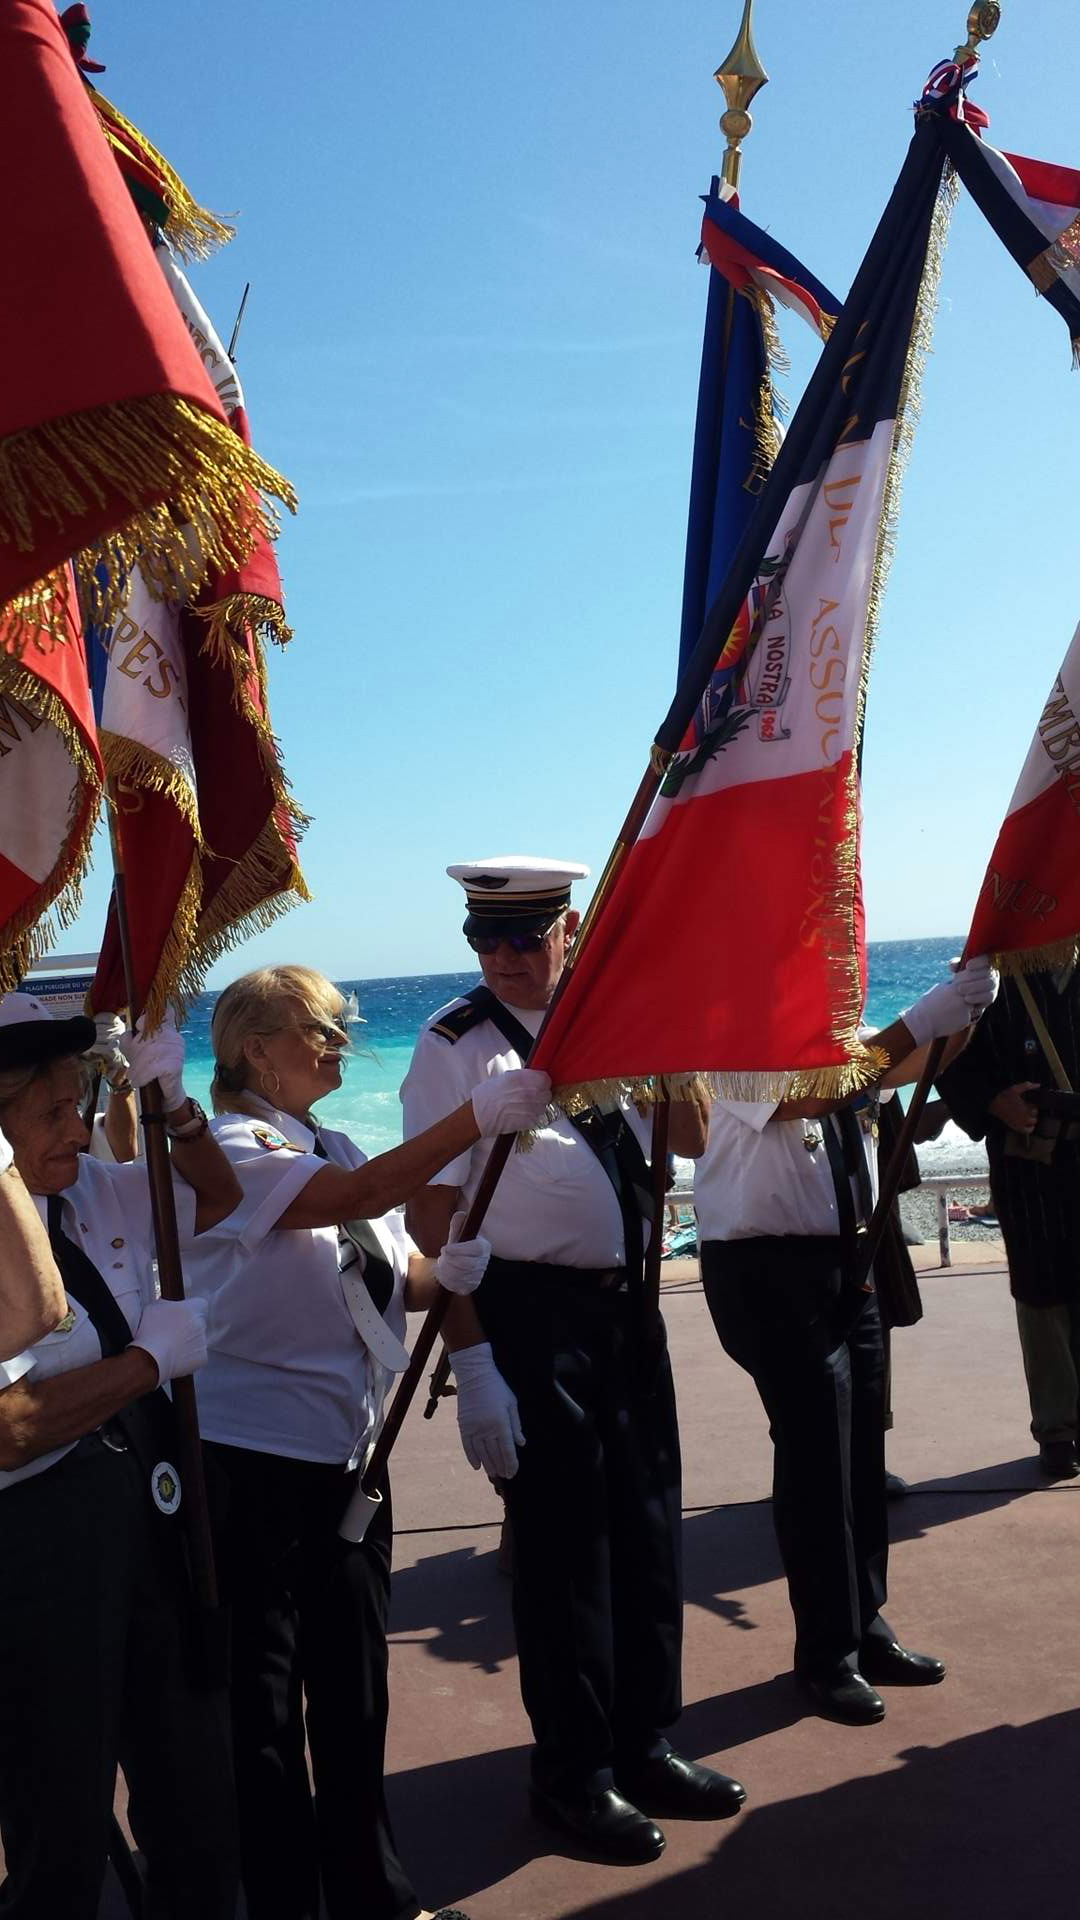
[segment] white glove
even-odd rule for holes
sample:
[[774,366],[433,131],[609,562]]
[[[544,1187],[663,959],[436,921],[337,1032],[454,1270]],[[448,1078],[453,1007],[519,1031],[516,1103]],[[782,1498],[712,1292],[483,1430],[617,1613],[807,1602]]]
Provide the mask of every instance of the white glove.
[[998,992],[999,977],[986,956],[978,956],[968,961],[951,979],[932,988],[900,1016],[917,1046],[960,1032],[992,1004]]
[[156,1299],[144,1308],[137,1330],[130,1344],[148,1352],[157,1364],[160,1386],[174,1378],[195,1373],[207,1362],[206,1326],[209,1308],[208,1300],[196,1297],[178,1301]]
[[449,1356],[457,1387],[457,1408],[459,1429],[466,1458],[475,1471],[482,1467],[492,1478],[511,1479],[519,1467],[516,1446],[524,1444],[515,1397],[495,1367],[490,1343],[485,1342],[458,1350]]
[[145,1025],[145,1015],[139,1017],[134,1033],[124,1032],[119,1041],[120,1048],[127,1062],[130,1081],[134,1087],[141,1088],[154,1078],[159,1081],[164,1112],[169,1115],[187,1102],[182,1076],[185,1054],[184,1041],[176,1028],[174,1014],[169,1010],[158,1028],[148,1035]]
[[4,1174],[13,1163],[13,1151],[2,1131],[0,1131],[0,1174]]
[[[502,1072],[496,1071],[473,1091],[471,1098],[476,1124],[482,1138],[493,1138],[503,1134],[530,1130],[541,1126],[551,1100],[551,1083],[547,1074],[533,1069],[515,1068]],[[492,1065],[498,1067],[498,1056]]]
[[128,1080],[128,1066],[120,1045],[126,1030],[123,1021],[114,1012],[100,1012],[95,1017],[95,1042],[88,1051],[89,1057],[99,1061],[106,1078],[124,1081]]
[[434,1272],[439,1285],[452,1293],[460,1295],[472,1293],[480,1285],[492,1251],[490,1242],[482,1237],[463,1242],[458,1238],[467,1216],[463,1210],[454,1214],[451,1222],[449,1237],[436,1261]]

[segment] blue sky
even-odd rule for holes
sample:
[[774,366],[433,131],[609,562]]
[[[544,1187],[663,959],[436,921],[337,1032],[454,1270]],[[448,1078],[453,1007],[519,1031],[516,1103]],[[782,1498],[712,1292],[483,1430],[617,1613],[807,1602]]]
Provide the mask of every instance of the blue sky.
[[[672,693],[705,278],[695,261],[702,194],[720,163],[722,97],[710,78],[736,30],[740,1],[565,0],[389,5],[187,0],[182,9],[95,0],[92,53],[109,65],[101,86],[162,149],[207,206],[238,213],[238,239],[191,277],[223,333],[252,281],[239,356],[258,447],[294,481],[302,503],[279,548],[296,641],[271,663],[272,710],[298,800],[315,817],[302,856],[315,899],[215,971],[213,983],[270,959],[302,959],[338,977],[441,971],[464,964],[459,892],[443,873],[448,862],[521,849],[603,864]],[[865,761],[865,874],[870,938],[902,938],[963,928],[1040,707],[1080,613],[1074,474],[1078,385],[1062,321],[1037,299],[972,204],[963,199],[952,224],[937,331],[869,699]],[[910,135],[910,105],[931,65],[962,39],[966,5],[919,0],[879,13],[860,0],[757,0],[754,31],[772,82],[759,96],[744,168],[743,206],[843,296],[891,189]],[[1074,8],[1008,6],[975,90],[1001,147],[1080,167],[1069,70],[1045,50],[1070,46]],[[107,860],[102,849],[79,927],[64,945],[93,944],[101,921]],[[793,400],[813,361],[813,339],[785,315]]]

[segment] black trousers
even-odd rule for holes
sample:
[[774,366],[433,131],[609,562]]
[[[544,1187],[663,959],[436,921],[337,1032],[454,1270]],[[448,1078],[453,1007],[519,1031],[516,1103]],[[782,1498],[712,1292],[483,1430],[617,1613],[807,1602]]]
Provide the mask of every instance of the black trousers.
[[[250,1920],[316,1920],[320,1886],[329,1920],[415,1920],[421,1906],[397,1856],[385,1801],[383,1778],[388,1702],[388,1623],[393,1519],[387,1483],[381,1508],[360,1545],[341,1540],[336,1529],[356,1479],[340,1468],[206,1442],[217,1558],[223,1593],[232,1611],[232,1706],[243,1881]],[[315,1797],[312,1801],[305,1749],[304,1697]]]
[[702,1244],[701,1261],[706,1300],[725,1352],[752,1376],[769,1418],[774,1448],[773,1517],[796,1624],[796,1669],[819,1677],[857,1662],[858,1649],[869,1633],[892,1635],[879,1616],[886,1599],[888,1532],[884,1458],[885,1379],[881,1327],[875,1295],[868,1295],[854,1317],[850,1295],[842,1295],[841,1243],[837,1238],[788,1236]]
[[525,1441],[517,1475],[504,1486],[514,1541],[513,1604],[522,1696],[535,1736],[534,1779],[543,1790],[570,1794],[609,1787],[620,1765],[667,1749],[661,1733],[679,1714],[682,1623],[680,1461],[673,1385],[666,1352],[643,1380],[638,1304],[627,1295],[565,1269],[492,1260],[475,1300],[496,1364],[516,1394]]
[[177,1565],[164,1523],[154,1512],[142,1472],[131,1453],[116,1454],[93,1436],[42,1474],[0,1492],[0,1821],[9,1875],[0,1894],[4,1920],[94,1920],[106,1869],[108,1834],[118,1758],[128,1782],[130,1823],[148,1867],[148,1914],[158,1920],[233,1920],[238,1884],[236,1826],[227,1729],[221,1698],[196,1691],[189,1681],[187,1637],[178,1605]]

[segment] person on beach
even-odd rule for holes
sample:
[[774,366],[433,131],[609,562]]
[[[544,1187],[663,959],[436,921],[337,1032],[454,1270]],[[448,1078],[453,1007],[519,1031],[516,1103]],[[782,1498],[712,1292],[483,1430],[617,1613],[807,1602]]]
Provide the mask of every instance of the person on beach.
[[[1080,1471],[1077,1449],[1080,1390],[1080,1120],[1039,1110],[1026,1096],[1048,1086],[1051,1076],[1035,1026],[1014,981],[1006,981],[998,1000],[965,1051],[936,1083],[949,1112],[973,1139],[986,1139],[991,1195],[1005,1243],[1039,1466],[1049,1479],[1074,1478]],[[1073,963],[1057,971],[1033,972],[1027,984],[1073,1087],[1080,1087],[1080,969]]]
[[[217,1696],[198,1688],[192,1666],[192,1623],[184,1567],[177,1441],[165,1383],[196,1371],[207,1357],[203,1304],[155,1298],[150,1190],[143,1166],[105,1166],[90,1157],[82,1110],[88,1078],[83,1052],[95,1041],[91,1019],[54,1019],[43,1002],[15,992],[0,1000],[0,1120],[48,1236],[66,1294],[64,1315],[52,1332],[0,1368],[0,1822],[7,1867],[0,1912],[27,1920],[95,1920],[105,1875],[117,1763],[127,1777],[129,1821],[146,1863],[147,1911],[164,1920],[233,1920],[238,1886],[236,1823],[227,1733]],[[240,1187],[182,1083],[183,1043],[173,1027],[147,1038],[124,1039],[132,1083],[161,1082],[181,1243],[189,1246],[239,1201]]]
[[[817,1709],[828,1717],[856,1724],[880,1720],[886,1711],[877,1684],[935,1684],[946,1675],[942,1661],[903,1648],[885,1617],[888,1529],[885,1469],[885,1382],[881,1322],[875,1292],[857,1285],[858,1242],[876,1200],[875,1103],[804,1100],[717,1103],[712,1107],[709,1142],[694,1184],[706,1302],[724,1350],[752,1376],[768,1416],[774,1447],[773,1518],[796,1624],[794,1672]],[[994,998],[998,977],[981,957],[929,992],[871,1041],[883,1061],[880,1088],[917,1079],[926,1045],[937,1037],[961,1035]]]
[[[677,1756],[663,1732],[679,1715],[682,1622],[680,1464],[673,1386],[667,1354],[648,1349],[642,1309],[642,1263],[648,1232],[650,1125],[631,1108],[546,1119],[527,1152],[511,1154],[485,1219],[493,1255],[476,1295],[452,1303],[445,1330],[456,1380],[459,1427],[468,1461],[503,1483],[512,1534],[513,1607],[522,1696],[533,1727],[532,1804],[537,1815],[600,1857],[628,1864],[655,1858],[666,1842],[653,1816],[719,1818],[736,1812],[746,1796],[737,1781]],[[579,917],[570,907],[571,882],[589,871],[580,865],[519,855],[448,868],[467,893],[466,937],[481,966],[485,985],[434,1014],[420,1034],[402,1093],[406,1137],[414,1141],[456,1105],[477,1077],[497,1086],[527,1056],[553,996]],[[457,1209],[471,1202],[488,1158],[483,1143],[449,1161],[407,1208],[417,1242],[430,1251],[442,1243]],[[670,1146],[680,1154],[700,1154],[706,1134],[705,1099],[672,1104]]]
[[[346,1036],[343,995],[325,977],[302,966],[279,966],[247,974],[219,995],[213,1017],[215,1138],[239,1178],[243,1198],[234,1213],[200,1241],[185,1266],[189,1288],[209,1304],[209,1360],[198,1385],[220,1584],[232,1617],[231,1694],[243,1879],[249,1920],[356,1920],[416,1920],[424,1911],[397,1854],[384,1794],[392,1508],[386,1479],[378,1513],[359,1544],[340,1538],[338,1529],[379,1424],[387,1382],[405,1366],[406,1311],[427,1309],[440,1285],[462,1295],[478,1285],[488,1258],[487,1241],[457,1242],[449,1219],[437,1261],[420,1255],[394,1209],[478,1140],[535,1125],[550,1096],[546,1075],[518,1072],[467,1090],[453,1111],[416,1140],[370,1161],[345,1133],[322,1128],[312,1109],[341,1085]],[[314,1798],[305,1753],[305,1698]]]

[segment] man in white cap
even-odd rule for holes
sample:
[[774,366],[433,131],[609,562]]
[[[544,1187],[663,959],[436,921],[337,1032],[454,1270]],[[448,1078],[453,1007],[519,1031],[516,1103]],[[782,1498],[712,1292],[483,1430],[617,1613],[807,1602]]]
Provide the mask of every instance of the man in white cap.
[[[536,1814],[604,1857],[630,1864],[655,1858],[666,1842],[652,1815],[715,1818],[736,1812],[746,1795],[737,1781],[675,1755],[663,1733],[681,1710],[680,1448],[667,1352],[650,1348],[641,1284],[647,1232],[649,1123],[629,1108],[568,1119],[557,1115],[539,1131],[529,1151],[512,1153],[489,1207],[483,1230],[494,1251],[474,1306],[451,1307],[445,1329],[456,1380],[459,1424],[468,1460],[503,1483],[513,1534],[513,1602],[523,1701],[533,1726],[532,1799]],[[436,1013],[421,1033],[402,1093],[407,1138],[458,1106],[462,1088],[523,1063],[551,1001],[580,917],[570,906],[570,884],[588,873],[584,866],[521,855],[449,867],[468,897],[464,934],[479,959],[485,984]],[[408,1208],[408,1226],[423,1250],[445,1243],[454,1211],[471,1203],[488,1157],[486,1143],[450,1163]],[[706,1144],[706,1110],[691,1101],[672,1107],[671,1150],[695,1157]]]

